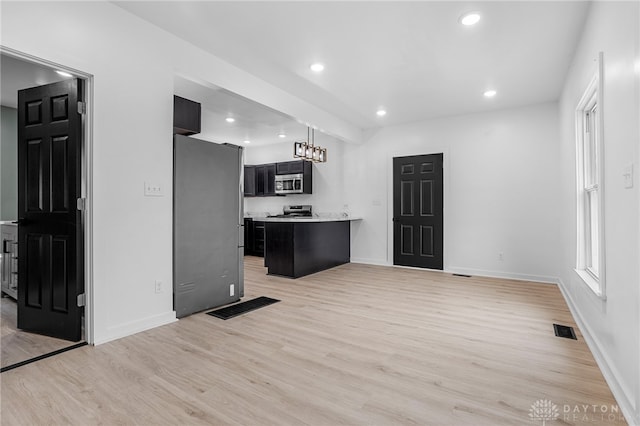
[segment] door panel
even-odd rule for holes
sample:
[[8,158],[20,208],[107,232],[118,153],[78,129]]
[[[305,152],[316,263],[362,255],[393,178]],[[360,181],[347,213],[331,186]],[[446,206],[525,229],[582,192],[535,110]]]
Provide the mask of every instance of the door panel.
[[67,163],[68,155],[68,136],[60,136],[52,138],[51,157],[50,165],[51,181],[51,194],[52,212],[63,213],[69,211],[68,186],[68,167]]
[[394,158],[394,220],[394,264],[435,269],[443,269],[443,172],[442,168],[443,154],[426,155]]
[[401,231],[401,255],[413,255],[413,227],[409,225],[400,225]]
[[420,212],[421,216],[433,216],[434,210],[433,190],[434,180],[420,180]]
[[26,208],[27,212],[40,212],[43,210],[44,200],[43,185],[44,167],[42,143],[42,139],[35,139],[27,142],[27,163],[26,167],[27,179],[26,185],[30,190],[26,193],[27,203]]
[[421,236],[420,234],[421,240],[420,244],[421,250],[421,256],[434,257],[434,232],[433,226],[420,226]]
[[77,306],[77,298],[84,290],[82,216],[75,207],[76,199],[81,197],[81,116],[77,111],[77,103],[83,99],[80,80],[70,79],[65,81],[18,91],[18,252],[18,329],[74,341],[80,340],[83,308]]
[[403,216],[413,216],[413,202],[414,204],[413,190],[414,182],[410,181],[402,181],[401,184],[401,207],[402,205],[401,214]]
[[[19,282],[25,284],[19,287],[19,294],[25,294],[26,296],[24,303],[26,307],[33,308],[42,308],[42,284],[44,280],[45,269],[46,269],[44,253],[44,235],[29,234],[26,238],[27,246],[26,254],[29,261],[30,269],[24,271],[19,278]],[[24,257],[20,252],[19,259]],[[26,293],[22,291],[26,286]]]

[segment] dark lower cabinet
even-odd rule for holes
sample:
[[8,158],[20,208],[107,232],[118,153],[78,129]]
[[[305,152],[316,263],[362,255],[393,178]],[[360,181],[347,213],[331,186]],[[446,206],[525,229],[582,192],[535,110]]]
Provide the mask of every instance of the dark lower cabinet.
[[256,256],[264,257],[265,247],[265,222],[259,221],[253,221],[253,254]]
[[253,241],[253,234],[252,219],[244,218],[244,254],[247,255],[251,254]]
[[252,219],[244,219],[244,251],[245,255],[250,255],[264,257],[265,237],[265,223],[262,221],[255,221]]
[[265,264],[268,269],[268,274],[297,278],[350,262],[350,221],[336,221],[332,222],[266,222],[265,235],[266,235]]

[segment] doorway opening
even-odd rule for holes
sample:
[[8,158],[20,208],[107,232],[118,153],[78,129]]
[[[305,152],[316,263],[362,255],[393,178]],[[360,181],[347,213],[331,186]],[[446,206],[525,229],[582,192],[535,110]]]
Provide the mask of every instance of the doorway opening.
[[[1,367],[3,371],[92,342],[91,252],[90,133],[91,125],[90,112],[92,80],[91,75],[1,46],[0,55],[2,85],[0,118],[2,122],[0,207],[2,284],[1,313],[2,324]],[[81,105],[76,102],[73,94],[56,91],[58,86],[73,87],[83,97]],[[71,217],[75,224],[50,228],[54,222],[69,223]],[[74,334],[60,334],[62,328],[76,328]]]
[[393,264],[398,265],[431,269],[443,270],[444,260],[444,197],[443,174],[443,153],[435,154],[421,155],[393,158]]

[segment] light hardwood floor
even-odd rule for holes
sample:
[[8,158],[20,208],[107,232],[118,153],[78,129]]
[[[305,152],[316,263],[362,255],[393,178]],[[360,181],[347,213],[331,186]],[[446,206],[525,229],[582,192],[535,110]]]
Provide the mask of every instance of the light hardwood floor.
[[76,343],[64,340],[22,331],[17,328],[17,301],[7,297],[1,297],[0,303],[0,367],[6,367],[42,355],[71,346]]
[[576,326],[559,291],[554,285],[482,278],[464,278],[441,273],[398,268],[349,264],[296,280],[267,276],[259,258],[246,257],[245,278],[246,298],[265,296],[280,298],[281,302],[226,321],[200,313],[168,325],[95,347],[85,347],[1,374],[1,425],[68,424],[132,424],[327,425],[350,424],[542,425],[528,417],[533,403],[546,399],[557,405],[560,415],[557,424],[626,424],[618,415],[613,422],[599,411],[585,411],[566,419],[564,406],[616,404],[578,329],[578,341],[554,337],[552,322]]

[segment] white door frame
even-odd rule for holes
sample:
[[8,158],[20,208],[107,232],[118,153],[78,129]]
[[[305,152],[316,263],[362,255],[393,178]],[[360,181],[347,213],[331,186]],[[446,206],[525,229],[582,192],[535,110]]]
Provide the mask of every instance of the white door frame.
[[[387,263],[390,266],[405,268],[411,268],[436,272],[450,272],[448,261],[450,257],[447,249],[448,247],[447,241],[448,229],[447,210],[450,197],[448,193],[449,189],[450,176],[449,172],[450,166],[450,150],[448,146],[441,146],[437,145],[431,146],[425,144],[425,148],[390,149],[387,155],[386,166],[387,180],[386,178],[387,188]],[[422,155],[441,154],[443,154],[443,260],[443,270],[420,268],[398,265],[394,265],[393,253],[394,247],[394,224],[392,220],[393,216],[393,158],[400,157]]]
[[82,230],[84,237],[84,287],[85,301],[84,324],[84,339],[89,344],[93,344],[94,340],[93,279],[93,237],[92,233],[93,225],[93,181],[93,163],[92,159],[93,145],[93,90],[94,84],[93,75],[61,64],[56,63],[0,45],[0,53],[24,61],[67,72],[82,80],[84,84],[84,94],[86,110],[82,120],[83,134],[81,143],[82,159],[81,193],[85,201],[85,207],[82,217]]

